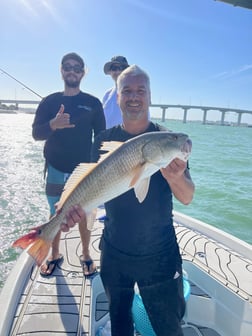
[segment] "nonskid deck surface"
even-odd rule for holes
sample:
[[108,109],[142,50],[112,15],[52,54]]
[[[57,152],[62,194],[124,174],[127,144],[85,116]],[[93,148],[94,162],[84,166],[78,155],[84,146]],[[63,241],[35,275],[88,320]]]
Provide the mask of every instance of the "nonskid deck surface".
[[[11,335],[26,335],[33,334],[41,336],[52,335],[90,335],[89,331],[91,328],[90,324],[91,308],[90,302],[91,298],[91,289],[92,277],[84,278],[79,260],[79,256],[82,254],[78,229],[62,235],[60,246],[60,250],[64,257],[64,261],[60,267],[56,267],[53,276],[49,277],[42,277],[39,273],[39,269],[35,266],[32,270],[29,278],[27,287],[20,301]],[[102,227],[92,230],[91,254],[99,270],[99,254],[98,246]]]
[[238,295],[243,299],[249,302],[252,302],[252,259],[249,260],[231,249],[203,235],[196,231],[189,229],[182,224],[175,222],[174,225],[183,260],[184,261],[190,261],[197,265],[206,272]]
[[[56,269],[53,276],[45,278],[39,274],[39,269],[35,266],[27,276],[28,281],[24,292],[19,302],[14,323],[10,335],[35,335],[39,336],[54,335],[78,335],[95,336],[96,330],[108,320],[108,306],[106,297],[98,274],[86,279],[83,275],[78,256],[82,254],[78,229],[74,229],[67,233],[62,235],[60,251],[64,256],[64,263]],[[189,261],[199,258],[199,263],[210,269],[213,274],[221,272],[229,286],[235,282],[236,286],[232,289],[242,296],[251,295],[250,290],[233,268],[232,263],[236,256],[219,246],[212,248],[213,242],[207,243],[203,237],[179,224],[174,224],[184,260]],[[97,220],[91,235],[91,255],[99,270],[100,262],[99,242],[103,227],[103,223]],[[191,325],[185,318],[183,327],[185,336],[222,336],[212,329],[204,326]],[[208,294],[191,282],[191,296],[207,298]],[[206,258],[209,249],[209,243],[215,254],[214,260]],[[244,260],[244,269],[250,271],[249,261]],[[222,258],[229,258],[228,267],[222,264]],[[103,214],[99,209],[98,217]],[[95,316],[93,323],[90,316]],[[203,257],[199,252],[204,253]]]

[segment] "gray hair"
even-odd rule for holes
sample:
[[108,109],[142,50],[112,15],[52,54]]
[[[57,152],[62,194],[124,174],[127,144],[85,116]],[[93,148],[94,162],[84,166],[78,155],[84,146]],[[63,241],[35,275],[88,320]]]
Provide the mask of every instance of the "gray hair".
[[142,76],[146,80],[147,86],[150,92],[150,79],[147,73],[138,66],[134,64],[128,67],[124,70],[121,73],[118,77],[117,80],[117,85],[118,91],[120,91],[124,78],[128,76]]

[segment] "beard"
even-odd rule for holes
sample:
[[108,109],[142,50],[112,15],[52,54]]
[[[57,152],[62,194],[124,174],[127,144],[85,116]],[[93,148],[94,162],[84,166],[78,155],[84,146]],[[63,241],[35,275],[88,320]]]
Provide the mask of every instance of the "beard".
[[79,87],[80,83],[80,81],[78,80],[74,80],[65,78],[65,85],[70,88],[75,88]]
[[145,105],[144,107],[140,102],[136,102],[140,106],[136,107],[130,105],[132,105],[131,102],[127,102],[129,103],[123,104],[123,106],[120,106],[122,111],[123,111],[123,114],[125,114],[129,120],[141,120],[146,113]]
[[81,78],[75,74],[73,73],[65,73],[67,74],[63,75],[63,79],[66,87],[73,88],[78,88],[80,85],[80,81],[81,83],[82,75]]
[[142,110],[140,110],[136,112],[134,112],[130,110],[126,110],[123,112],[127,117],[127,119],[132,120],[141,120],[146,113],[146,111]]

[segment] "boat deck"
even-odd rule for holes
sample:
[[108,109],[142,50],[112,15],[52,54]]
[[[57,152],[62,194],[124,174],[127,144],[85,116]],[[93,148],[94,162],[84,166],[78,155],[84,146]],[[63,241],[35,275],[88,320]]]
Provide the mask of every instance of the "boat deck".
[[[78,255],[82,254],[78,229],[73,229],[68,233],[62,234],[60,251],[64,256],[64,261],[61,266],[56,268],[53,276],[45,278],[40,276],[38,267],[33,265],[33,261],[24,252],[21,256],[22,262],[28,266],[23,268],[22,273],[27,271],[27,275],[19,283],[19,290],[24,288],[24,292],[18,300],[15,315],[15,319],[9,335],[34,335],[38,336],[55,335],[78,335],[95,336],[99,327],[105,324],[109,318],[107,301],[100,278],[99,273],[89,278],[83,277]],[[252,275],[252,263],[245,259],[241,259],[245,266],[243,272],[247,272],[246,277],[241,273],[240,268],[236,268],[237,258],[243,258],[213,241],[209,241],[203,236],[175,222],[175,228],[184,261],[184,267],[188,274],[191,285],[191,293],[188,303],[188,309],[183,322],[184,336],[227,336],[228,334],[218,333],[210,319],[213,304],[217,305],[211,293],[211,285],[209,290],[204,289],[204,277],[197,277],[197,269],[195,261],[209,277],[216,279],[230,291],[234,292],[236,297],[242,297],[243,301],[251,303],[252,291],[251,285]],[[103,223],[97,220],[91,236],[91,254],[99,270],[100,264],[99,242],[103,226]],[[14,270],[11,277],[16,277],[17,281],[23,276]],[[211,258],[206,257],[209,253],[208,249],[212,249]],[[199,309],[193,307],[200,302]],[[5,336],[8,334],[2,334],[0,329],[0,336]],[[8,311],[8,317],[13,313]],[[91,316],[96,316],[92,322]]]

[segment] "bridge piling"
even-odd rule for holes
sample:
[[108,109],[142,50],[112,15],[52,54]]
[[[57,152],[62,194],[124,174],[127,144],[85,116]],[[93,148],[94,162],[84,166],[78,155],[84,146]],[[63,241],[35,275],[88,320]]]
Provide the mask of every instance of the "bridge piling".
[[208,109],[204,109],[203,107],[202,111],[203,109],[203,122],[201,123],[206,124],[207,117],[207,113]]
[[237,126],[240,126],[241,123],[242,113],[239,113],[238,115],[237,122]]
[[222,110],[221,113],[221,125],[224,125],[225,123],[225,115],[226,111]]
[[188,108],[184,108],[184,114],[183,119],[183,123],[186,123],[187,119],[187,114]]
[[166,108],[167,107],[160,106],[162,110],[162,122],[166,121],[165,120]]

